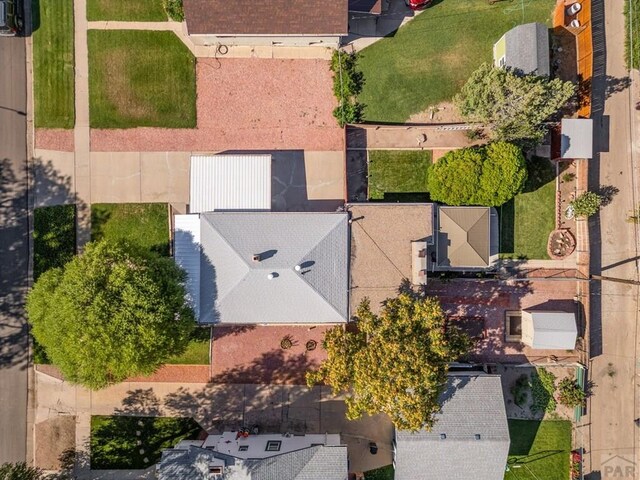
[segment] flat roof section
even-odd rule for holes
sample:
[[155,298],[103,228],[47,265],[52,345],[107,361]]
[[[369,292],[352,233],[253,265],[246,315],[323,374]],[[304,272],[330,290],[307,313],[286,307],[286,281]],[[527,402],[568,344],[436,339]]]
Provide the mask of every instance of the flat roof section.
[[359,304],[366,297],[370,298],[373,312],[378,310],[382,301],[395,296],[403,280],[412,278],[412,241],[426,241],[431,244],[433,237],[433,204],[423,204],[353,203],[347,206],[351,219],[350,312],[353,316]]
[[566,159],[591,159],[593,156],[593,119],[565,119],[561,120],[561,158]]

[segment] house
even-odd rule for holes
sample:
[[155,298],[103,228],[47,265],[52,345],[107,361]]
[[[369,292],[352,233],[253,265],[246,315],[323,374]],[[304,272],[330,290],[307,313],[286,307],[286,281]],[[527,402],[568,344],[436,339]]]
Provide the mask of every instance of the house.
[[427,280],[426,247],[434,244],[433,233],[434,205],[426,203],[372,203],[349,203],[346,208],[350,215],[351,231],[350,270],[350,307],[353,314],[364,298],[368,297],[374,312],[385,299],[396,296],[399,287],[406,279],[416,286],[425,284]]
[[347,454],[347,447],[341,444],[339,434],[294,435],[288,434],[264,434],[252,435],[240,432],[225,432],[220,435],[210,435],[203,441],[183,441],[171,449],[164,450],[156,471],[158,480],[182,479],[187,480],[325,480],[347,480],[348,473]]
[[187,292],[199,322],[203,324],[333,324],[346,323],[348,316],[348,220],[346,213],[258,212],[209,212],[197,214],[175,215],[174,220],[174,259],[187,273]]
[[493,45],[493,58],[495,67],[506,67],[527,74],[535,74],[541,76],[550,76],[550,58],[549,35],[547,26],[541,23],[531,23],[516,26],[507,32]]
[[499,240],[499,230],[497,213],[494,208],[484,207],[463,207],[441,206],[437,210],[437,225],[435,237],[435,256],[430,254],[430,258],[435,258],[434,270],[454,270],[461,271],[486,269],[492,267],[498,258]]
[[231,2],[224,0],[184,0],[183,4],[187,30],[192,41],[197,45],[205,45],[286,46],[304,46],[311,45],[338,48],[341,37],[348,34],[348,0],[295,0],[259,1],[239,0]]
[[510,444],[510,440],[505,407],[500,376],[481,374],[455,374],[448,377],[447,386],[440,399],[442,407],[440,412],[435,415],[436,422],[431,431],[396,431],[395,440],[395,477],[399,479],[424,480],[438,479],[461,480],[502,480],[504,476]]

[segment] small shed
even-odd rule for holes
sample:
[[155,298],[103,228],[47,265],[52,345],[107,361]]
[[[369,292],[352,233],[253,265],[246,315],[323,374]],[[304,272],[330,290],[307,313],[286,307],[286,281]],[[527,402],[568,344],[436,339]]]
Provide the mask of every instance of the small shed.
[[561,123],[561,159],[591,159],[593,155],[593,119],[572,119],[564,118]]
[[271,155],[240,154],[233,155],[192,156],[190,168],[190,213],[201,213],[213,211],[271,211]]
[[494,45],[493,49],[494,65],[498,67],[507,67],[526,74],[535,74],[541,76],[550,76],[550,58],[549,35],[547,26],[541,23],[529,23],[516,26],[504,34]]
[[522,313],[522,342],[535,349],[574,350],[577,338],[577,330],[575,314],[570,312],[550,311],[524,310]]

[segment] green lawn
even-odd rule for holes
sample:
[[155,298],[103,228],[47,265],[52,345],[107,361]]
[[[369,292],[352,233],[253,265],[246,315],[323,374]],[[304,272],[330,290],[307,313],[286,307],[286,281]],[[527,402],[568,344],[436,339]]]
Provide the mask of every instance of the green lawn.
[[362,51],[359,66],[365,77],[364,89],[358,100],[366,105],[365,120],[373,122],[405,122],[412,114],[423,111],[432,105],[451,99],[481,62],[492,61],[492,45],[509,29],[519,24],[537,21],[549,23],[555,2],[551,0],[534,0],[502,1],[490,6],[488,0],[447,0],[437,2],[391,36],[379,41]]
[[121,0],[88,0],[87,5],[87,16],[89,21],[111,20],[112,21],[167,21],[167,16],[162,5],[162,0],[137,0],[133,1]]
[[[49,269],[63,266],[72,259],[75,254],[75,205],[63,205],[34,209],[33,253],[34,269],[33,275],[35,280]],[[50,363],[44,348],[33,339],[33,359],[36,364],[46,364]]]
[[91,469],[143,469],[151,466],[160,460],[162,449],[172,447],[182,439],[196,439],[203,429],[192,418],[150,417],[120,416],[92,416],[91,423],[90,456]]
[[509,470],[505,475],[505,480],[563,480],[569,478],[569,462],[571,447],[571,423],[567,421],[549,421],[515,420],[508,420],[511,443],[509,453]]
[[113,240],[126,240],[163,255],[169,255],[169,237],[168,210],[166,204],[92,204],[91,209],[92,227],[92,240],[108,239]]
[[[640,0],[625,0],[624,10],[625,18],[625,51],[627,66],[636,69],[640,67]],[[632,30],[633,40],[633,45],[631,45],[629,35]],[[632,28],[629,27],[631,23]]]
[[210,349],[210,341],[211,329],[209,328],[197,327],[194,332],[185,352],[181,355],[173,357],[166,362],[169,364],[204,365],[208,365],[210,361],[209,353]]
[[374,200],[397,201],[428,201],[427,184],[428,172],[432,162],[432,151],[399,151],[371,150],[369,154],[369,199]]
[[548,259],[547,246],[549,233],[555,228],[555,168],[545,159],[534,157],[528,164],[528,179],[523,192],[499,208],[500,220],[500,250],[502,258],[541,259]]
[[75,121],[74,91],[74,31],[73,0],[64,0],[46,1],[32,0],[33,16],[33,68],[35,123],[35,128],[73,128]]
[[364,472],[364,476],[365,480],[394,480],[394,469],[392,464],[387,466],[383,467],[377,469]]
[[126,128],[141,127],[194,128],[196,124],[196,95],[195,58],[173,32],[158,31],[110,30],[88,30],[89,56],[90,123],[92,128]]

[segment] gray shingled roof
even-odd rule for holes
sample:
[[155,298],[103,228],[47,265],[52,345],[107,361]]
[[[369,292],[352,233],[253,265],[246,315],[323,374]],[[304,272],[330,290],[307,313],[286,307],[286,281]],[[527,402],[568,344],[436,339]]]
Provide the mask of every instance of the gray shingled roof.
[[490,248],[491,232],[490,207],[456,207],[440,206],[439,210],[437,240],[437,255],[438,267],[457,269],[466,268],[483,268],[489,266],[491,253]]
[[346,480],[348,472],[347,455],[347,446],[325,446],[319,445],[292,452],[274,456],[264,459],[255,459],[243,460],[210,450],[192,446],[187,449],[168,449],[163,451],[161,461],[158,468],[158,480],[180,479],[185,480],[210,480],[208,462],[222,459],[226,463],[224,480]]
[[541,76],[550,76],[550,61],[549,38],[548,27],[540,23],[529,23],[527,24],[519,25],[508,31],[505,35],[505,66],[519,70],[526,74],[534,73]]
[[[505,408],[500,376],[484,375],[453,375],[449,377],[446,389],[441,396],[442,410],[436,417],[436,423],[431,432],[423,431],[415,433],[404,431],[396,431],[396,479],[425,480],[435,479],[464,480],[503,480],[510,442]],[[447,438],[440,438],[443,433]]]
[[[241,213],[216,212],[201,214],[201,242],[203,255],[200,273],[200,321],[232,324],[335,323],[346,322],[348,315],[348,215],[344,213],[283,213],[267,212]],[[260,263],[252,260],[253,254],[263,254]],[[294,270],[296,265],[303,267],[300,272]],[[267,277],[273,273],[273,280]]]

